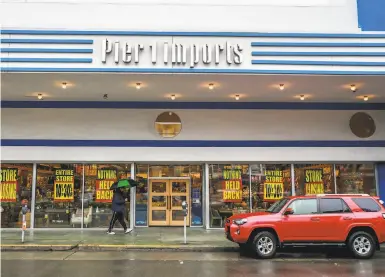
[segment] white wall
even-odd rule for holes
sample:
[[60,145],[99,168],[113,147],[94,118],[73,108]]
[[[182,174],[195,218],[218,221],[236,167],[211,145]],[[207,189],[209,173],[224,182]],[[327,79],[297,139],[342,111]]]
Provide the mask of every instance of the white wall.
[[[359,140],[349,130],[349,119],[356,111],[316,111],[260,110],[176,110],[182,121],[182,132],[174,139],[179,140],[322,140]],[[2,147],[2,160],[9,160],[122,161],[270,161],[375,161],[385,160],[385,148],[223,148],[122,148],[108,147],[104,148],[80,147]],[[69,109],[2,109],[2,139],[50,139],[67,140],[74,139],[97,140],[161,140],[154,128],[154,121],[161,110],[151,110]],[[369,140],[385,140],[385,111],[367,111],[375,120],[377,127],[376,133]]]
[[263,32],[358,32],[356,0],[216,0],[68,0],[3,0],[1,10],[2,28],[41,29],[68,29],[125,30],[176,31],[204,31]]

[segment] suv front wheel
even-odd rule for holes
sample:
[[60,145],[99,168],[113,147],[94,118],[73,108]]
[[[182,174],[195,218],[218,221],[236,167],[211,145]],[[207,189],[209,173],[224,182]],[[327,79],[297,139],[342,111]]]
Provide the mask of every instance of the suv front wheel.
[[372,257],[374,255],[376,248],[375,242],[372,236],[368,233],[361,231],[353,233],[349,238],[348,243],[349,248],[354,256],[357,258],[364,259],[368,259]]
[[257,256],[258,257],[264,259],[269,259],[274,257],[276,253],[277,244],[277,240],[274,234],[268,231],[262,231],[255,236],[253,242],[253,247]]

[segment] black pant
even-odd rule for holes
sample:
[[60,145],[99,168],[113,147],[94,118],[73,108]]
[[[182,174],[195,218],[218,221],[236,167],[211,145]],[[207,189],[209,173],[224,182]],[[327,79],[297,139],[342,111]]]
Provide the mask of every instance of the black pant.
[[113,214],[110,223],[108,231],[111,232],[117,220],[118,220],[120,224],[121,224],[125,231],[127,228],[126,224],[124,220],[124,213],[122,212],[113,212]]

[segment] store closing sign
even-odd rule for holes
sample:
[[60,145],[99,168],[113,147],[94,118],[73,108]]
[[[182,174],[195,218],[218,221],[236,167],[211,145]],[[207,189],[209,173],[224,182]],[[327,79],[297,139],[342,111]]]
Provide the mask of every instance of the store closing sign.
[[112,201],[113,193],[114,192],[110,190],[111,185],[115,182],[117,181],[117,171],[114,169],[100,169],[97,171],[96,190],[96,197],[95,202],[101,202],[108,203]]
[[56,170],[55,171],[54,192],[54,201],[61,202],[72,202],[74,199],[74,170],[70,169],[58,169]]
[[305,170],[305,183],[306,195],[313,194],[323,194],[324,192],[324,186],[322,176],[323,178],[323,170],[321,169],[309,169]]
[[280,170],[266,170],[265,173],[265,177],[266,179],[264,185],[264,200],[278,200],[282,198],[283,198],[284,187],[283,186],[283,172]]
[[242,173],[241,169],[233,169],[227,170],[227,169],[223,171],[223,180],[224,178],[223,187],[223,201],[226,202],[231,202],[235,203],[238,202],[242,202]]
[[18,169],[12,168],[9,168],[5,169],[1,169],[0,177],[1,191],[1,202],[16,202],[17,198],[17,181]]

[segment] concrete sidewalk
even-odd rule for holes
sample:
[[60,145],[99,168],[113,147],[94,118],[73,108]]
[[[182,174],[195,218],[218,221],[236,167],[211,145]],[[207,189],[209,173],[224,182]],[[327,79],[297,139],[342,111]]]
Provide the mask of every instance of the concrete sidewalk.
[[222,230],[206,230],[202,228],[187,228],[187,245],[183,241],[183,228],[173,228],[153,227],[151,228],[137,228],[128,234],[123,234],[123,230],[116,229],[116,235],[108,235],[105,230],[70,230],[66,231],[60,230],[39,230],[27,231],[24,244],[21,241],[21,231],[2,230],[1,237],[1,251],[8,251],[25,250],[56,251],[76,250],[83,251],[112,251],[135,250],[157,250],[200,251],[205,252],[222,251],[238,251],[238,246],[234,243],[227,241]]

